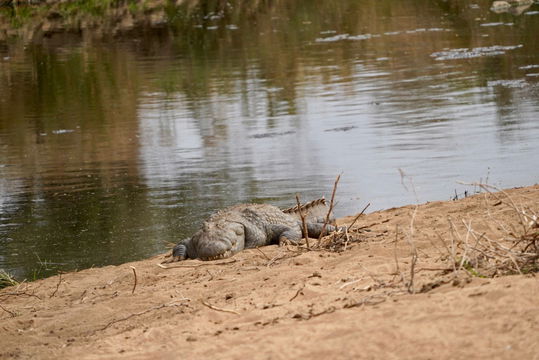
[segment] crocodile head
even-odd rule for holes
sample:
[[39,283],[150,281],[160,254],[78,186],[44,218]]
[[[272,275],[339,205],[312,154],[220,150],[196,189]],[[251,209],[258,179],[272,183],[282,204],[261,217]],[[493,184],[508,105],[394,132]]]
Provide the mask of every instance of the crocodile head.
[[214,260],[223,258],[227,258],[244,249],[244,243],[245,233],[244,226],[240,223],[223,220],[219,221],[204,222],[202,228],[193,235],[186,247],[188,258],[199,258],[202,260]]

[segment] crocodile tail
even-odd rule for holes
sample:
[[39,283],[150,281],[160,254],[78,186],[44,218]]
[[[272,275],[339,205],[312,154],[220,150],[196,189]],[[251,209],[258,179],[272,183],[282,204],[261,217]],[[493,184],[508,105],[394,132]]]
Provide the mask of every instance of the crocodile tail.
[[[300,222],[301,220],[300,210],[305,218],[306,222],[323,223],[328,215],[329,207],[324,197],[312,201],[283,210],[283,212],[297,218]],[[333,214],[330,214],[329,221],[330,224],[334,222],[334,218]]]

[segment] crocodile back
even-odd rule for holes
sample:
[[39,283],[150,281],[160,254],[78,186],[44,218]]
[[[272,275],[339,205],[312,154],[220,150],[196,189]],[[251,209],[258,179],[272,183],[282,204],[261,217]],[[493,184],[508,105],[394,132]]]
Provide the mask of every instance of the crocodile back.
[[[320,198],[301,205],[301,206],[296,205],[296,206],[283,210],[283,212],[293,217],[298,221],[302,221],[301,220],[300,210],[305,218],[306,222],[319,223],[324,223],[329,210],[329,205],[328,207],[327,202],[324,198]],[[335,222],[335,218],[332,213],[330,213],[329,220],[329,224],[333,224]]]

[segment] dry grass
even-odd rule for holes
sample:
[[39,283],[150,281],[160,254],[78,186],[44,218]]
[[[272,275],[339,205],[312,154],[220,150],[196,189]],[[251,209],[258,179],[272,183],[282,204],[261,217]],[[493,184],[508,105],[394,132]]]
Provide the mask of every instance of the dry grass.
[[[521,205],[506,192],[490,185],[482,184],[472,184],[480,187],[497,201],[493,204],[489,204],[488,200],[484,200],[489,221],[484,226],[497,229],[500,234],[499,237],[488,236],[485,232],[476,231],[473,219],[461,220],[461,224],[455,224],[451,218],[447,219],[450,226],[451,242],[453,250],[450,257],[454,264],[455,271],[464,270],[474,276],[490,277],[513,274],[523,274],[539,271],[539,227],[536,209],[527,208]],[[492,207],[503,205],[513,212],[517,220],[516,224],[502,221],[493,214]],[[493,194],[492,190],[498,191]]]
[[11,275],[4,270],[0,270],[0,289],[10,286],[18,285],[20,283],[14,279]]
[[[527,274],[539,271],[539,232],[538,209],[524,206],[506,192],[493,186],[480,183],[469,184],[484,190],[484,216],[473,217],[466,219],[455,219],[447,217],[448,230],[445,235],[431,242],[441,242],[442,246],[435,246],[440,255],[436,261],[444,266],[433,266],[429,255],[420,253],[416,247],[414,235],[416,231],[414,222],[418,209],[416,205],[411,212],[409,225],[403,229],[395,228],[395,272],[393,281],[384,282],[383,286],[411,293],[424,292],[445,283],[457,284],[472,277],[493,277],[516,274]],[[349,226],[324,237],[312,246],[312,250],[340,252],[346,250],[348,244],[365,240],[364,226],[356,227]],[[399,237],[409,246],[409,258],[404,261],[405,265],[398,265],[401,260],[397,256],[397,245]],[[415,284],[416,274],[421,271],[427,271],[434,274],[427,283]],[[356,217],[355,221],[363,212]]]

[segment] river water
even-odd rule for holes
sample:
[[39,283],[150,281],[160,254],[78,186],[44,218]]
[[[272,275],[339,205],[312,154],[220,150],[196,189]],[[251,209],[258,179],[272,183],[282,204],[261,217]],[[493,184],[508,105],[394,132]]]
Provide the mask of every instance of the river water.
[[266,202],[284,207],[294,205],[296,192],[305,200],[330,195],[335,177],[343,173],[337,192],[337,216],[352,215],[371,202],[370,211],[418,202],[449,199],[475,188],[456,183],[482,181],[501,187],[524,186],[539,182],[539,5],[534,4],[519,15],[491,13],[489,1],[296,0],[271,2],[240,9],[232,3],[224,7],[167,8],[167,25],[101,41],[82,39],[75,35],[58,35],[33,44],[12,40],[0,44],[0,267],[21,278],[34,279],[63,271],[120,263],[166,252],[167,245],[191,234],[207,215],[219,208],[242,202]]

